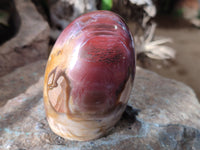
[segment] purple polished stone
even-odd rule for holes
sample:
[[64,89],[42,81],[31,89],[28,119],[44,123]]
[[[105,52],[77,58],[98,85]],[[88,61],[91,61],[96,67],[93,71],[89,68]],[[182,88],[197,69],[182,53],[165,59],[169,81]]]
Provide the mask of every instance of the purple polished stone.
[[[128,28],[122,18],[114,13],[107,11],[96,11],[81,16],[73,21],[61,34],[55,44],[49,58],[47,65],[45,74],[44,95],[44,99],[47,115],[53,118],[57,115],[54,111],[58,113],[65,113],[68,119],[78,118],[82,120],[93,119],[98,116],[102,117],[107,114],[108,118],[109,122],[108,127],[109,127],[119,119],[125,108],[132,88],[135,74],[135,56],[133,40]],[[110,115],[116,114],[116,117]],[[115,117],[116,121],[112,121]]]

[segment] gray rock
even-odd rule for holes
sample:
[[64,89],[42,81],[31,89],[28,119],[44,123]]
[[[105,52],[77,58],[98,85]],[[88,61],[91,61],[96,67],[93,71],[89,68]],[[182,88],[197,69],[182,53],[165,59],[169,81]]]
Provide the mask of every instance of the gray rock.
[[200,129],[200,105],[198,100],[194,92],[191,88],[180,82],[173,80],[161,77],[155,73],[148,71],[144,71],[140,68],[137,68],[136,82],[134,84],[134,89],[131,96],[129,103],[131,105],[142,110],[140,114],[139,113],[139,118],[143,119],[144,121],[161,124],[182,124],[196,128]]
[[16,8],[16,9],[20,19],[20,25],[19,30],[15,36],[11,39],[3,44],[0,48],[0,76],[4,75],[9,72],[13,70],[15,68],[26,64],[40,59],[42,58],[46,58],[48,54],[48,46],[49,28],[48,24],[44,20],[40,14],[37,11],[35,7],[30,0],[16,0],[14,1]]
[[90,12],[96,10],[97,1],[93,0],[56,0],[56,1],[52,4],[50,8],[51,20],[53,27],[53,29],[51,29],[51,33],[50,34],[52,39],[55,40],[56,40],[59,35],[63,29],[64,30],[67,26],[68,24],[81,15],[85,13]]
[[40,76],[44,75],[45,66],[46,64],[46,60],[40,60],[35,62],[34,62],[24,66],[18,68],[12,72],[4,76],[0,77],[0,84],[1,82],[0,91],[0,107],[5,104],[7,100],[17,96],[18,94],[22,93],[31,85],[37,82]]
[[51,18],[53,25],[58,26],[63,29],[66,28],[67,25],[76,18],[85,13],[90,12],[96,10],[96,1],[92,0],[56,0],[51,6],[50,8]]
[[108,135],[96,140],[85,142],[68,141],[56,135],[50,130],[45,117],[42,95],[43,83],[43,77],[35,84],[29,87],[25,92],[14,98],[9,100],[5,106],[0,108],[0,149],[4,150],[9,149],[15,150],[20,149],[27,149],[36,150],[40,149],[45,150],[67,150],[94,150],[92,149],[101,150],[131,150],[135,149],[140,150],[152,150],[169,149],[184,150],[189,149],[200,150],[200,138],[199,121],[200,113],[197,114],[200,106],[194,93],[191,89],[182,83],[167,79],[149,71],[137,67],[137,72],[134,89],[130,98],[129,105],[141,109],[141,111],[135,122],[133,118],[125,118],[124,116]]

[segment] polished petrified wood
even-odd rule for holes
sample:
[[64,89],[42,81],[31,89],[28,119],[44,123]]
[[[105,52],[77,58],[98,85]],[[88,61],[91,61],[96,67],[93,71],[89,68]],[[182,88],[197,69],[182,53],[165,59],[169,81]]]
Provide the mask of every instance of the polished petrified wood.
[[72,22],[61,34],[57,40],[49,57],[48,62],[46,67],[44,87],[44,101],[47,119],[52,130],[57,134],[67,139],[83,141],[90,140],[103,136],[113,127],[120,118],[125,109],[133,84],[135,73],[135,58],[134,45],[132,37],[125,22],[117,15],[108,11],[96,11],[81,16]]

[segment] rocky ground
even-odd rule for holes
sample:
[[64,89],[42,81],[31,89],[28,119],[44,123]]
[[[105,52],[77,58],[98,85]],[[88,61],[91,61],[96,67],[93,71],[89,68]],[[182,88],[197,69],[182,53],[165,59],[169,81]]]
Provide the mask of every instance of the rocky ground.
[[[135,121],[134,116],[124,116],[112,130],[108,135],[99,139],[87,142],[78,142],[65,140],[52,132],[49,127],[45,115],[42,96],[43,86],[43,77],[38,78],[38,81],[23,92],[8,100],[6,104],[0,108],[0,150],[10,149],[14,150],[21,149],[37,149],[52,149],[89,150],[96,149],[107,150],[114,149],[121,150],[125,149],[129,150],[136,149],[146,150],[175,149],[185,150],[191,148],[196,150],[200,149],[200,106],[193,90],[184,84],[176,81],[164,78],[150,71],[148,71],[138,67],[134,87],[128,105],[141,110]],[[30,72],[29,67],[21,67],[22,72]],[[37,61],[33,66],[40,65]]]

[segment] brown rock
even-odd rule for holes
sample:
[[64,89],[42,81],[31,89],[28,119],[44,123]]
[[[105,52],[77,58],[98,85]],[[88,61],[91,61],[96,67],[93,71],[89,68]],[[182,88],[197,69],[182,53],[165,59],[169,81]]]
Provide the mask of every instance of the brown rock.
[[[122,118],[119,122],[107,136],[93,141],[84,142],[68,141],[56,135],[50,130],[45,117],[42,95],[43,83],[43,78],[40,79],[39,82],[27,89],[27,91],[12,99],[10,99],[6,105],[0,109],[0,150],[10,149],[14,150],[23,149],[27,149],[36,150],[40,149],[45,150],[53,149],[68,150],[126,150],[156,150],[165,149],[174,150],[172,149],[183,150],[189,149],[200,150],[200,145],[199,114],[197,114],[200,106],[194,93],[189,87],[179,82],[164,78],[144,69],[138,68],[135,82],[135,86],[129,104],[141,109],[141,111],[136,121],[130,116],[127,118]],[[187,120],[182,120],[181,113]],[[180,123],[182,123],[188,126],[185,126]]]
[[4,75],[9,72],[13,70],[15,68],[34,61],[38,60],[42,58],[46,58],[48,53],[48,44],[49,28],[47,22],[45,22],[41,15],[38,13],[35,7],[30,0],[14,0],[17,12],[20,18],[20,25],[19,30],[15,37],[4,43],[0,48],[0,76]]

